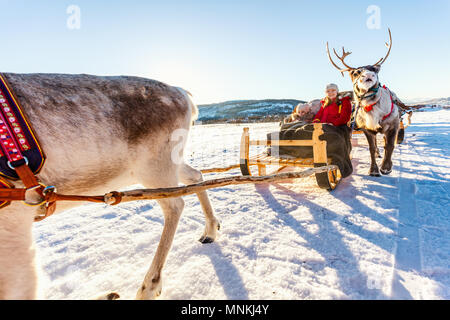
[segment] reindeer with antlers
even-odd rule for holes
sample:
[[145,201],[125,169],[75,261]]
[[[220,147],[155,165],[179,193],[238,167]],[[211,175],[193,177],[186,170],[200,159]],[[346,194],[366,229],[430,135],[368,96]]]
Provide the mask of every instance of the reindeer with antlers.
[[[386,43],[388,51],[385,57],[380,59],[375,64],[356,68],[349,66],[344,60],[352,52],[346,52],[343,46],[341,56],[339,56],[333,48],[333,52],[346,68],[341,68],[335,63],[331,57],[327,42],[326,46],[328,57],[333,66],[337,68],[344,77],[344,72],[349,72],[353,85],[353,97],[355,105],[354,120],[357,128],[361,129],[364,133],[368,141],[371,157],[371,165],[369,173],[372,176],[381,176],[380,172],[386,175],[392,173],[392,156],[400,125],[400,113],[397,104],[399,100],[396,95],[385,86],[381,86],[379,81],[378,74],[382,65],[386,60],[390,53],[392,46],[392,38],[390,29],[388,29],[389,33],[389,43]],[[378,132],[384,134],[385,145],[384,150],[384,157],[382,161],[381,169],[379,169],[376,160],[378,152],[376,141],[376,136]]]

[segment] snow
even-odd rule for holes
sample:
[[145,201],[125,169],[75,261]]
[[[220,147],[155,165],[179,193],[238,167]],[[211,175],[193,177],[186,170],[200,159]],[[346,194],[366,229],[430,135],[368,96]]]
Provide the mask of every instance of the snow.
[[[163,274],[163,290],[160,299],[450,299],[450,178],[450,157],[448,153],[450,125],[450,113],[447,109],[413,114],[413,123],[406,131],[405,143],[396,147],[394,155],[394,169],[391,175],[378,178],[368,176],[369,154],[362,135],[353,151],[354,173],[346,179],[331,193],[318,188],[313,178],[301,179],[288,183],[230,186],[209,190],[208,193],[222,227],[216,242],[204,245],[197,241],[203,232],[204,220],[199,203],[194,195],[184,197],[186,204]],[[37,261],[41,271],[41,297],[52,299],[87,299],[112,290],[119,292],[124,299],[133,299],[153,258],[163,226],[163,215],[156,201],[139,201],[112,207],[100,204],[88,204],[64,212],[34,225],[34,233],[37,243]],[[198,168],[221,167],[237,163],[242,128],[249,125],[251,138],[264,138],[265,134],[279,127],[276,123],[258,124],[218,124],[193,127],[186,154],[189,163]],[[226,173],[204,175],[207,179],[240,173],[235,170]]]

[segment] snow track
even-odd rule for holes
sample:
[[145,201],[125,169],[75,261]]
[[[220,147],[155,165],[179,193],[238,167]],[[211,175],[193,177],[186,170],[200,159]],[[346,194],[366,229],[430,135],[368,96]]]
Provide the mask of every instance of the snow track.
[[[426,134],[417,133],[407,141],[399,148],[400,152],[401,171],[399,189],[400,202],[398,235],[395,270],[392,287],[392,298],[405,299],[449,298],[449,272],[448,237],[450,231],[448,227],[449,211],[448,207],[449,199],[449,158],[445,150],[448,146],[448,123],[432,123],[429,114],[420,114],[422,122],[415,127],[430,129]],[[415,283],[416,279],[424,276],[429,278],[422,287]],[[441,294],[430,296],[428,290],[431,285],[439,285],[435,290]],[[436,153],[436,147],[442,147],[443,152]],[[435,219],[443,220],[444,224],[438,223]],[[445,115],[449,112],[443,111],[440,115]],[[430,279],[439,280],[433,284]],[[442,234],[438,235],[441,230]]]
[[[313,177],[288,183],[230,186],[209,190],[209,195],[222,227],[216,243],[202,245],[197,240],[203,231],[204,220],[198,200],[193,195],[184,197],[186,204],[164,272],[162,299],[436,299],[450,299],[450,178],[450,158],[447,152],[450,140],[450,111],[441,110],[414,114],[413,123],[407,130],[404,144],[397,146],[394,155],[394,169],[390,176],[369,177],[369,152],[366,146],[355,146],[353,156],[354,173],[346,179],[331,193],[318,188]],[[88,204],[62,213],[34,225],[39,263],[42,267],[42,297],[53,299],[86,299],[106,291],[117,290],[125,300],[133,298],[153,258],[163,225],[163,215],[156,201],[139,201],[114,207],[98,204]],[[186,154],[189,163],[198,168],[224,167],[238,162],[240,136],[244,125],[219,125],[193,126]],[[277,123],[249,124],[252,138],[264,138],[266,133],[277,129]],[[239,174],[238,169],[225,174],[207,174],[205,178],[215,178],[230,174]]]
[[412,297],[407,289],[403,286],[401,276],[399,270],[412,271],[417,270],[421,270],[421,253],[418,226],[413,224],[417,220],[416,199],[415,201],[417,187],[415,179],[408,178],[405,173],[411,165],[405,166],[405,160],[402,160],[402,149],[406,149],[404,145],[398,147],[401,167],[399,181],[399,202],[400,204],[398,221],[397,242],[397,246],[395,254],[395,266],[392,288],[392,298],[399,299],[411,299]]

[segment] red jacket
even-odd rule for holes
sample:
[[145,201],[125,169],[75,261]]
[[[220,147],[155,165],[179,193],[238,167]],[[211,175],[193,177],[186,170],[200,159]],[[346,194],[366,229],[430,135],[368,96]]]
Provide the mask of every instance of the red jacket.
[[348,123],[351,117],[352,107],[350,100],[350,97],[343,97],[342,99],[337,101],[339,103],[334,102],[330,104],[324,108],[324,100],[320,101],[322,106],[318,112],[314,117],[313,122],[330,123],[336,126],[344,125]]

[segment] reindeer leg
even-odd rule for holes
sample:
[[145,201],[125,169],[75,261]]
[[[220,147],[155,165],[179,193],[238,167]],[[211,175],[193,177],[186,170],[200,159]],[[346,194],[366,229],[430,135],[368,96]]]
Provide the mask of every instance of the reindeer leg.
[[32,232],[32,226],[36,208],[25,206],[17,201],[12,203],[7,207],[1,209],[0,220],[0,300],[29,300],[37,298],[37,273],[35,265],[35,248]]
[[[210,243],[214,241],[217,236],[217,231],[221,228],[218,219],[216,218],[208,196],[206,192],[207,191],[203,191],[196,194],[200,202],[206,221],[205,230],[199,241],[203,243]],[[201,172],[197,170],[186,164],[183,164],[180,168],[179,173],[180,181],[185,184],[190,184],[197,183],[203,181],[203,177]]]
[[369,173],[372,176],[381,176],[376,160],[376,151],[377,147],[376,142],[376,132],[374,132],[367,130],[363,130],[364,133],[367,139],[369,145],[369,149],[371,157],[371,165]]
[[[170,198],[156,199],[161,207],[164,215],[164,225],[161,237],[155,254],[141,286],[136,295],[136,299],[155,299],[160,295],[162,288],[162,270],[171,247],[184,206],[184,200],[180,197],[175,198]],[[135,174],[140,178],[139,182],[147,188],[171,187],[178,186],[179,180],[179,173],[181,164],[178,165],[172,161],[170,153],[172,149],[169,144],[166,149],[160,154],[160,159],[157,163],[153,159],[149,160],[143,159],[143,162],[135,164]]]
[[180,217],[184,207],[184,200],[181,198],[161,199],[157,200],[161,206],[164,213],[164,219],[165,217],[163,232],[158,247],[151,265],[145,277],[141,288],[138,290],[136,298],[139,299],[153,299],[160,295],[162,287],[162,279],[161,275],[163,267],[171,247],[178,223]]
[[382,174],[387,175],[391,173],[393,164],[392,163],[392,156],[398,131],[398,128],[394,128],[394,129],[387,131],[384,138],[385,140],[384,156],[381,167],[381,170],[380,170]]
[[378,158],[382,158],[380,151],[377,145],[377,139],[374,140],[375,144],[375,157]]

